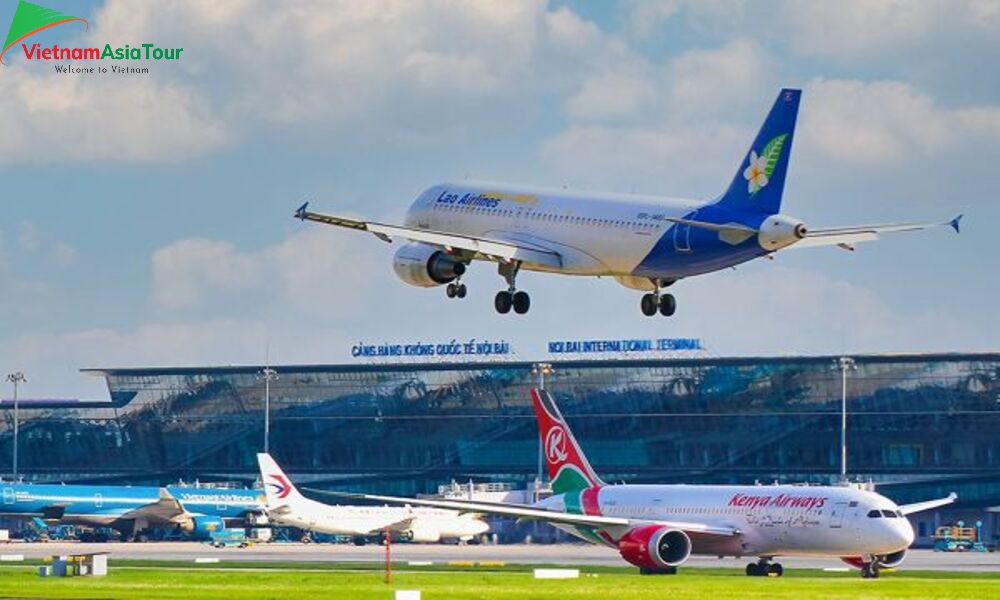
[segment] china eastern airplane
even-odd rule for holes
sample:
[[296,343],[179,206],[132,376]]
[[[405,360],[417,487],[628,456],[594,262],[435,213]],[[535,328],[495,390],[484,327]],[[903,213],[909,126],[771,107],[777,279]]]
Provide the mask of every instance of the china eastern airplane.
[[852,251],[857,243],[875,240],[883,233],[919,230],[949,224],[958,232],[961,215],[944,223],[909,223],[813,229],[797,218],[781,213],[782,194],[789,162],[801,91],[783,88],[725,193],[710,202],[662,197],[539,189],[501,184],[445,183],[428,188],[413,201],[402,226],[310,212],[306,202],[294,214],[300,219],[369,232],[388,243],[397,238],[407,241],[395,253],[393,270],[405,283],[422,287],[446,286],[447,297],[463,299],[468,291],[460,278],[475,259],[495,262],[508,287],[495,295],[496,311],[524,314],[530,307],[530,296],[516,287],[516,277],[521,270],[584,276],[612,276],[623,286],[644,292],[640,306],[644,315],[672,315],[677,307],[674,295],[660,291],[681,279],[724,269],[789,248],[832,245]]
[[0,516],[42,520],[49,524],[75,524],[115,528],[126,540],[144,540],[147,530],[159,528],[179,529],[200,538],[208,538],[234,525],[243,527],[263,513],[263,500],[260,490],[204,488],[177,486],[164,487],[128,486],[56,485],[0,482]]
[[265,484],[267,513],[272,523],[323,533],[353,536],[356,544],[363,544],[369,537],[383,534],[387,530],[401,534],[408,542],[435,543],[445,539],[467,541],[488,531],[489,525],[476,516],[462,514],[453,510],[388,506],[351,506],[329,505],[304,497],[269,454],[259,453],[258,458],[262,480]]
[[780,556],[834,556],[860,569],[865,578],[877,577],[881,567],[895,567],[901,563],[915,536],[906,515],[950,504],[957,496],[900,506],[876,493],[847,486],[774,485],[770,486],[698,485],[607,485],[595,473],[548,392],[532,389],[533,402],[554,495],[533,505],[451,500],[410,499],[376,495],[338,494],[345,496],[545,521],[586,541],[615,548],[626,561],[639,567],[642,573],[672,573],[693,554],[760,558],[746,567],[747,576],[782,575],[783,567],[771,559]]

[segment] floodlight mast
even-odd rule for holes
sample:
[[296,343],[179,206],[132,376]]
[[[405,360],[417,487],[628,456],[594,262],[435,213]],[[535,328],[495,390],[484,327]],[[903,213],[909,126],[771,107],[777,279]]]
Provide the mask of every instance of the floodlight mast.
[[24,372],[17,371],[7,375],[6,379],[13,384],[13,407],[14,411],[13,420],[13,441],[12,464],[12,477],[15,482],[18,477],[18,448],[19,426],[19,402],[18,398],[19,384],[27,382]]
[[857,365],[853,358],[844,356],[840,358],[836,361],[836,365],[841,371],[841,383],[842,390],[841,399],[840,464],[840,479],[841,483],[847,483],[847,441],[846,437],[847,433],[847,372],[850,370],[857,370]]

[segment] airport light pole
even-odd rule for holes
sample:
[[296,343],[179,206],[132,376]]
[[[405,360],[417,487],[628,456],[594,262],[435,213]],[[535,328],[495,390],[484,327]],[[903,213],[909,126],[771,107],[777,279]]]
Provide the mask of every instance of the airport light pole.
[[13,445],[12,468],[12,478],[16,482],[18,475],[18,446],[19,424],[19,402],[18,397],[19,385],[27,381],[23,372],[17,371],[7,375],[7,380],[13,384],[13,408],[14,412],[13,419]]
[[265,453],[269,454],[270,417],[270,385],[271,381],[277,380],[278,376],[277,371],[267,365],[260,373],[265,383],[264,422],[264,442],[263,447]]
[[[535,363],[532,367],[532,373],[538,376],[538,387],[541,391],[545,389],[545,376],[554,372],[553,366],[549,363]],[[537,501],[538,490],[543,479],[544,455],[543,442],[539,438],[539,443],[535,492]]]
[[847,430],[847,374],[849,370],[857,370],[856,361],[850,357],[841,357],[835,362],[841,371],[842,394],[841,401],[841,426],[840,449],[841,453],[840,468],[840,478],[842,483],[847,483],[847,442],[846,438]]

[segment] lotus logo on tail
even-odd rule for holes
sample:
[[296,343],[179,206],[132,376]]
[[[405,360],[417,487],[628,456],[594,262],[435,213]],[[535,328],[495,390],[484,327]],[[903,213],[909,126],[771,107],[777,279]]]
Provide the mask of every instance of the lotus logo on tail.
[[69,15],[34,4],[22,1],[18,5],[2,50],[0,50],[0,63],[3,63],[3,56],[11,47],[34,34],[57,25],[77,21],[83,22],[89,31],[89,23],[85,19]]
[[546,433],[545,444],[545,453],[548,461],[553,464],[557,464],[565,461],[568,456],[566,445],[566,434],[564,430],[561,426],[554,426]]
[[277,483],[270,483],[266,484],[276,489],[275,490],[276,496],[279,499],[284,499],[289,495],[292,486],[284,476],[280,475],[270,475],[268,476]]

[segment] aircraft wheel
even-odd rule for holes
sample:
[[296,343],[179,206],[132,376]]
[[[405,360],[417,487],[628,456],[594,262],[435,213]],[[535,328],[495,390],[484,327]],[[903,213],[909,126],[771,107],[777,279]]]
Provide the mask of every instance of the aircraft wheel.
[[519,314],[523,314],[527,313],[530,307],[530,297],[526,292],[520,291],[513,294],[512,302],[515,313]]
[[761,574],[760,569],[758,563],[750,563],[746,565],[745,571],[746,575],[752,577],[760,576]]
[[676,302],[675,297],[671,294],[663,294],[659,300],[659,310],[660,314],[666,317],[672,316],[676,310]]
[[496,311],[501,314],[507,314],[511,309],[513,302],[512,294],[507,291],[501,291],[496,294],[494,303]]
[[446,288],[446,296],[449,298],[455,298],[457,295],[458,286],[453,283],[449,283]]
[[651,316],[655,315],[658,309],[658,300],[655,294],[648,293],[642,296],[640,307],[643,314],[647,316]]
[[461,299],[466,297],[467,293],[467,288],[465,284],[458,284],[456,291],[456,296]]
[[777,577],[781,577],[783,574],[783,566],[779,563],[774,563],[769,566],[768,574]]
[[865,563],[862,567],[861,574],[863,578],[879,578],[879,567],[877,563],[873,562],[869,563]]

